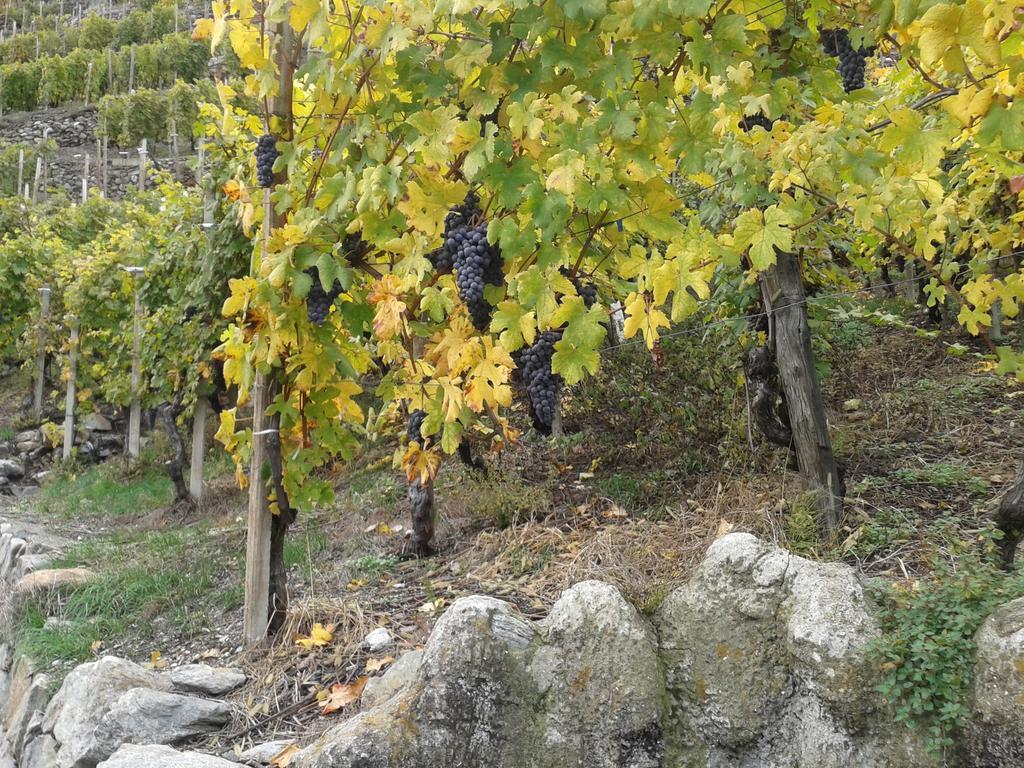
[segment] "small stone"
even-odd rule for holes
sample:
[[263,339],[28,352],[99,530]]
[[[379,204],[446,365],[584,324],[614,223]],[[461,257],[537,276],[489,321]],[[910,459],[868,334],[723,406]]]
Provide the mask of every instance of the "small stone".
[[260,766],[269,765],[272,760],[285,749],[295,743],[291,740],[277,740],[258,745],[242,752],[235,757],[233,752],[228,755],[223,755],[228,759],[234,759],[243,764],[254,766]]
[[238,688],[246,682],[246,675],[238,669],[228,668],[217,668],[203,664],[191,664],[172,669],[169,673],[170,679],[176,688],[183,691],[203,693],[209,695],[220,696]]
[[86,430],[92,432],[108,432],[112,430],[113,426],[110,420],[105,416],[99,413],[94,412],[86,416],[82,423],[82,427]]
[[23,478],[25,474],[25,468],[19,463],[10,459],[0,459],[0,476],[4,477],[10,480],[19,480]]
[[48,591],[56,591],[68,586],[86,583],[94,577],[94,572],[85,568],[70,568],[68,569],[46,569],[27,574],[19,579],[14,586],[14,594],[23,597],[34,593]]
[[364,639],[363,643],[371,653],[377,653],[393,646],[393,639],[390,632],[385,628],[379,627],[368,633]]

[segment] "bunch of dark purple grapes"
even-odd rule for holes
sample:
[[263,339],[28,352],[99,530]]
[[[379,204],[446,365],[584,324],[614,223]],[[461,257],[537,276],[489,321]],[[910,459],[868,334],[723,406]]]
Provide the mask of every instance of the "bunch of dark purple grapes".
[[578,295],[583,299],[585,307],[589,309],[595,305],[597,301],[597,289],[592,283],[584,283],[580,277],[572,274],[567,268],[563,267],[560,270],[561,274],[569,279],[572,283]]
[[362,263],[369,250],[370,246],[362,237],[360,232],[353,232],[345,235],[342,242],[342,248],[343,254],[349,263],[355,265]]
[[535,428],[544,435],[550,435],[554,421],[559,409],[563,380],[561,376],[552,372],[551,364],[555,343],[562,338],[562,331],[544,331],[536,340],[533,345],[517,352],[514,357],[517,367],[517,378],[526,387],[530,408],[530,412]]
[[756,114],[744,116],[739,123],[741,129],[745,132],[749,132],[755,127],[760,127],[769,132],[772,130],[773,121],[766,116],[761,112],[757,112]]
[[503,281],[501,250],[487,241],[487,221],[479,221],[481,214],[478,197],[472,191],[462,204],[452,209],[446,217],[444,245],[434,267],[441,271],[441,267],[450,264],[455,271],[459,294],[469,311],[474,327],[482,332],[490,325],[491,307],[484,296],[485,285],[500,285]]
[[866,61],[874,52],[874,48],[861,47],[854,49],[850,40],[849,31],[845,29],[822,30],[821,36],[822,46],[825,53],[830,56],[836,56],[839,60],[838,70],[841,76],[845,92],[849,93],[865,87],[865,77]]
[[312,282],[306,298],[307,316],[311,323],[320,326],[327,320],[331,307],[337,298],[343,291],[341,284],[336,279],[330,290],[325,290],[319,275],[318,269],[314,266],[306,271]]
[[443,242],[441,246],[427,254],[428,259],[438,274],[446,274],[453,269],[456,250],[453,242],[449,240],[455,232],[465,229],[471,222],[482,214],[479,205],[479,197],[473,192],[469,192],[462,203],[452,208],[446,215],[444,223]]
[[261,187],[268,188],[272,187],[274,183],[273,174],[273,166],[279,154],[276,148],[276,140],[271,134],[265,134],[259,137],[255,151],[258,182]]
[[421,429],[427,415],[423,410],[417,409],[410,412],[407,425],[407,436],[409,441],[419,443],[421,447],[425,449],[429,447],[430,437],[424,438],[421,433]]

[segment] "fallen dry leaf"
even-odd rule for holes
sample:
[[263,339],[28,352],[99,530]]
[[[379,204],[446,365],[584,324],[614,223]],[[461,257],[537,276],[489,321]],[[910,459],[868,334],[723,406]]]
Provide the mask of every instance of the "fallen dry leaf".
[[333,639],[334,624],[325,626],[318,622],[314,624],[311,633],[309,637],[298,637],[294,643],[308,650],[312,650],[315,647],[323,647],[330,643]]
[[720,520],[716,534],[716,539],[723,537],[732,531],[735,526],[730,522],[724,518]]
[[272,758],[270,762],[271,768],[286,768],[291,764],[293,760],[301,750],[299,746],[293,743],[285,747]]
[[155,670],[160,670],[165,669],[168,665],[167,660],[161,658],[161,651],[153,651],[150,657],[150,661],[144,665],[147,668]]
[[445,604],[445,600],[442,598],[438,598],[433,600],[427,601],[416,610],[421,613],[432,613],[441,609]]
[[103,640],[96,640],[91,643],[90,648],[91,652],[95,655],[97,655],[103,647]]
[[366,666],[366,672],[371,673],[379,671],[386,666],[394,662],[395,660],[394,656],[389,655],[382,658],[372,658],[367,661]]
[[326,715],[331,714],[358,700],[361,696],[367,681],[369,677],[363,676],[353,682],[345,684],[337,683],[331,686],[329,692],[322,692],[323,696],[321,700],[321,714]]

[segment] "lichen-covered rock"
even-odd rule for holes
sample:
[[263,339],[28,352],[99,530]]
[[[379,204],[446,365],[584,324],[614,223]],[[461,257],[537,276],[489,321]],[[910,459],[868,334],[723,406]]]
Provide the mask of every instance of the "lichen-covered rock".
[[386,701],[403,689],[414,682],[421,663],[423,654],[423,650],[413,650],[402,655],[387,670],[383,676],[370,678],[365,685],[361,699],[363,706],[368,708],[373,707]]
[[652,768],[662,764],[660,722],[665,700],[655,638],[649,626],[612,586],[588,581],[564,593],[547,620],[535,626],[518,617],[507,603],[478,596],[457,601],[438,623],[425,648],[413,679],[378,705],[332,730],[304,751],[294,765],[303,768],[511,768],[553,768],[578,764],[600,768]]
[[1001,768],[1012,765],[1024,765],[1024,597],[1000,606],[986,621],[978,632],[976,638],[977,652],[971,696],[972,717],[967,729],[966,739],[970,765],[979,768]]
[[530,661],[529,672],[544,703],[535,726],[539,737],[538,750],[544,754],[544,765],[585,765],[600,768],[661,766],[662,745],[661,724],[666,698],[656,638],[650,626],[613,586],[599,582],[588,581],[576,585],[562,595],[541,627],[542,641]]
[[48,707],[43,725],[44,732],[52,732],[60,744],[59,756],[62,768],[93,768],[99,760],[111,753],[96,754],[96,729],[114,704],[125,692],[142,686],[156,690],[170,690],[171,684],[168,679],[129,661],[108,655],[96,661],[80,665],[69,673]]
[[874,668],[867,651],[880,631],[858,579],[849,568],[836,564],[819,564],[795,556],[746,534],[731,534],[715,542],[690,582],[665,599],[656,620],[672,707],[665,735],[672,764],[744,768],[748,766],[815,766],[819,768],[908,768],[932,762],[909,742],[907,729],[894,727],[874,689]]

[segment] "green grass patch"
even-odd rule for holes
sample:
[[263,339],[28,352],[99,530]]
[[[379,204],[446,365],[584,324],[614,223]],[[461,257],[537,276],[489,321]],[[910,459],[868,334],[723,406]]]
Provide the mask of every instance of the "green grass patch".
[[945,561],[937,563],[929,576],[909,585],[880,580],[873,584],[874,597],[882,609],[881,615],[883,635],[872,647],[883,674],[877,689],[892,703],[897,720],[916,727],[925,735],[927,745],[934,754],[941,755],[953,745],[969,714],[968,695],[972,679],[975,654],[974,636],[985,619],[1000,605],[1024,594],[1024,572],[1005,573],[997,567],[991,546],[986,554],[960,553],[954,570]]
[[392,569],[400,562],[398,557],[391,555],[367,555],[357,559],[352,562],[352,569],[361,577],[368,580],[376,579]]
[[144,654],[159,649],[161,633],[187,639],[209,629],[218,613],[238,607],[243,593],[234,570],[235,558],[224,556],[224,542],[203,524],[154,532],[119,532],[108,538],[79,543],[54,562],[55,567],[89,567],[97,574],[89,583],[67,589],[59,599],[51,597],[47,603],[31,602],[23,607],[13,629],[17,653],[31,656],[43,667],[53,667],[59,672],[93,656],[92,643],[102,641],[107,647],[126,638]]
[[156,467],[144,467],[126,478],[109,464],[89,468],[83,471],[59,474],[42,488],[37,498],[36,507],[38,511],[63,518],[82,517],[123,518],[142,515],[167,506],[173,501],[173,485],[163,470]]

